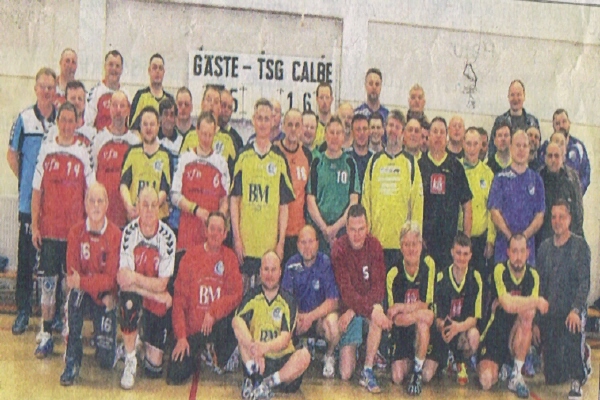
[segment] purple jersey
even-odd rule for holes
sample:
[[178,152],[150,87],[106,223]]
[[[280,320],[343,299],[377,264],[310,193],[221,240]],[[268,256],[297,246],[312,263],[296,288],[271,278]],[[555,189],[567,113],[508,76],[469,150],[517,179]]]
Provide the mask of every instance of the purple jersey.
[[[514,233],[523,232],[532,222],[536,214],[545,211],[545,195],[543,182],[539,174],[528,168],[524,173],[518,174],[510,167],[503,170],[495,176],[491,188],[488,201],[488,209],[495,209],[500,211],[510,231]],[[507,260],[507,238],[499,233],[496,238],[495,249],[495,261],[499,263]],[[531,266],[535,264],[535,248],[534,235],[528,239],[527,244],[530,252],[528,262]]]
[[326,299],[339,299],[340,295],[337,286],[331,264],[330,258],[322,252],[318,252],[315,262],[311,267],[305,267],[300,254],[296,254],[289,259],[285,267],[282,283],[282,288],[292,293],[296,300],[298,307],[300,313],[307,313],[313,310],[322,304]]

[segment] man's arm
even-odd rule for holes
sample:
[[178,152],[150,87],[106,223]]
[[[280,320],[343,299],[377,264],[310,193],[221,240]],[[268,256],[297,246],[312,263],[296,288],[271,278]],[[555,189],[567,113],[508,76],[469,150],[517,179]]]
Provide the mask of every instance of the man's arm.
[[351,206],[358,203],[359,195],[356,193],[352,193],[351,195],[350,193],[349,203],[343,214],[332,226],[335,230],[337,232],[346,225],[348,211]]
[[285,239],[285,235],[288,223],[288,214],[289,216],[288,204],[279,204],[278,223],[278,241],[276,246],[277,254],[281,260],[283,258],[283,254]]
[[231,225],[233,234],[234,244],[234,249],[238,258],[238,262],[242,263],[245,255],[243,241],[241,237],[240,228],[240,206],[241,196],[230,196],[230,211]]
[[528,311],[533,310],[541,309],[542,307],[543,298],[534,296],[514,296],[509,293],[506,293],[498,298],[500,304],[505,311],[510,314],[517,314]]
[[536,214],[534,218],[530,224],[523,232],[523,233],[527,239],[528,237],[528,239],[537,233],[541,227],[543,223],[544,217],[544,212],[540,212]]
[[[512,233],[508,227],[505,220],[504,219],[500,210],[496,209],[491,209],[490,211],[492,220],[496,227],[497,227],[497,231],[501,232],[508,240],[512,235]],[[543,218],[542,216],[542,220],[543,222]]]
[[471,236],[472,222],[472,202],[470,199],[469,201],[461,205],[463,212],[463,230],[464,234],[470,237]]
[[327,225],[323,219],[316,203],[316,198],[313,194],[308,194],[306,202],[307,202],[307,206],[309,214],[314,223],[316,224],[318,229],[322,232],[326,231]]
[[40,217],[41,203],[41,191],[37,189],[33,189],[32,193],[31,212],[32,222],[31,226],[32,232],[32,240],[34,245],[36,249],[41,250],[41,236],[39,224]]
[[16,177],[20,176],[19,175],[19,164],[20,162],[19,153],[9,147],[7,153],[7,161],[11,170]]
[[232,326],[235,335],[238,341],[239,345],[245,348],[249,348],[253,343],[253,339],[246,323],[243,318],[239,316],[235,316],[232,321]]

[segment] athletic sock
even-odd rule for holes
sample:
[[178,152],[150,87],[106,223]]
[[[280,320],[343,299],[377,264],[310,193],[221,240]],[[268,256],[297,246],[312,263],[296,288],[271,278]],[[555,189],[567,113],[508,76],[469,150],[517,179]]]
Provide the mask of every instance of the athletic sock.
[[369,370],[373,370],[373,366],[371,366],[373,365],[369,366],[365,364],[363,368],[364,371]]
[[275,373],[269,376],[263,380],[263,383],[267,385],[268,387],[272,388],[278,386],[281,382],[279,374],[279,372],[275,372]]
[[514,364],[515,376],[517,377],[521,375],[522,368],[524,364],[524,361],[521,361],[516,359],[514,360]]
[[52,333],[52,320],[48,321],[44,320],[43,323],[43,331],[47,333]]
[[254,360],[250,360],[245,363],[245,365],[246,369],[249,375],[253,375],[254,373],[258,372],[258,369],[256,364]]
[[425,360],[420,359],[416,357],[415,356],[414,363],[414,371],[417,372],[421,371],[423,367],[424,362]]

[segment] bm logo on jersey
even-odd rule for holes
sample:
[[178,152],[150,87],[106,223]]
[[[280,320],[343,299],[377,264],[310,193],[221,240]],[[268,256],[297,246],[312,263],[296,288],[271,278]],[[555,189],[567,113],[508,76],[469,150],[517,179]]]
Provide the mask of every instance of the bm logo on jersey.
[[250,183],[249,188],[248,201],[251,203],[263,203],[268,204],[269,200],[269,185],[264,186],[260,184],[254,184]]

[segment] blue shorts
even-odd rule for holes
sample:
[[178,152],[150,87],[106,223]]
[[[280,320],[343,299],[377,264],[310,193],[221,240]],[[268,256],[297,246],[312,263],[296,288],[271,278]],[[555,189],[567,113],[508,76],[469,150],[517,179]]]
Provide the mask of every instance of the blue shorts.
[[366,320],[360,316],[355,316],[350,323],[349,323],[345,333],[343,333],[339,342],[339,348],[351,345],[360,346],[363,341],[363,322]]

